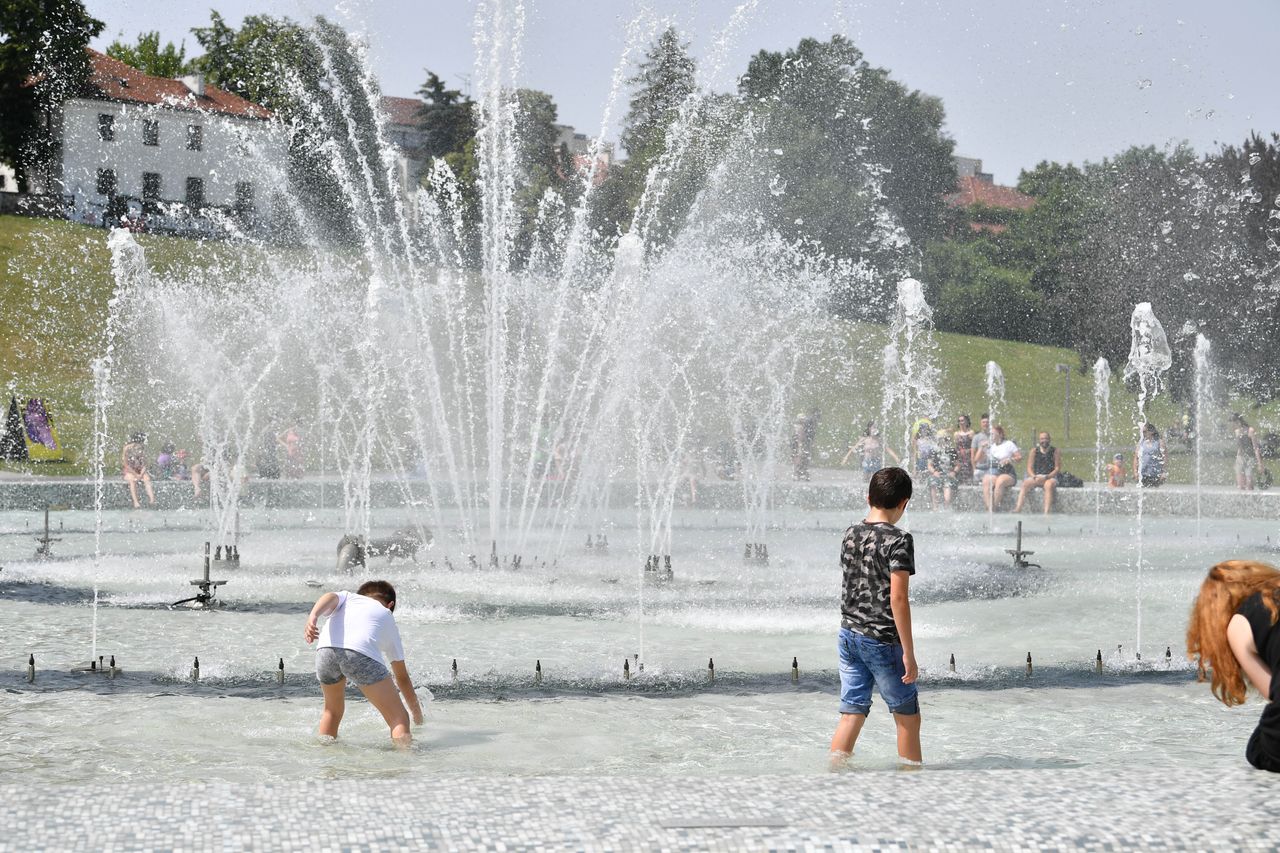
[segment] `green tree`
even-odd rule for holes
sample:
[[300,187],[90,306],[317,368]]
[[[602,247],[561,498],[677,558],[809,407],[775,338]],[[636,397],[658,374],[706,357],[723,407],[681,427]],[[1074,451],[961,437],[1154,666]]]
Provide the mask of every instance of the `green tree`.
[[[796,239],[810,237],[835,256],[870,261],[875,268],[887,271],[899,263],[901,239],[890,233],[885,214],[918,247],[943,234],[946,214],[943,196],[954,189],[953,141],[943,133],[944,112],[940,100],[909,89],[891,78],[887,70],[870,67],[856,46],[837,35],[826,42],[806,38],[788,52],[762,51],[754,56],[740,82],[740,91],[762,124],[759,147],[777,152],[777,190],[766,212],[779,232]],[[836,306],[841,310],[863,312],[864,304]]]
[[[661,155],[667,146],[667,135],[678,115],[681,107],[696,89],[696,64],[688,52],[688,42],[682,42],[674,27],[668,27],[659,36],[639,64],[636,73],[626,81],[634,89],[619,141],[628,156],[629,169],[638,174],[644,174]],[[636,194],[643,189],[643,185],[632,189]]]
[[420,111],[419,125],[424,139],[421,154],[424,158],[445,158],[449,155],[460,154],[475,134],[474,102],[459,90],[447,88],[445,82],[435,73],[428,70],[427,80],[417,92],[422,99],[423,105]]
[[81,0],[4,0],[0,5],[0,159],[14,167],[20,188],[25,188],[30,170],[40,168],[53,151],[52,122],[41,119],[67,98],[79,93],[90,71],[85,50],[90,40],[102,31],[104,23],[88,15]]
[[1011,340],[1037,342],[1042,340],[1045,321],[1045,299],[1032,285],[1030,272],[1000,263],[999,238],[980,237],[963,241],[936,241],[930,244],[924,255],[923,278],[930,290],[928,295],[933,306],[935,323],[940,330]]
[[136,44],[127,44],[118,40],[112,42],[104,52],[109,56],[119,60],[152,76],[174,78],[183,74],[186,66],[185,53],[185,43],[177,46],[168,41],[162,48],[160,44],[160,35],[158,30],[139,34]]
[[[363,63],[363,48],[340,27],[318,16],[308,27],[291,20],[262,15],[247,16],[240,28],[230,27],[217,12],[212,12],[210,26],[192,29],[205,53],[191,62],[192,69],[205,74],[212,83],[272,110],[289,131],[289,180],[312,225],[328,238],[351,242],[364,240],[391,216],[395,200],[377,142],[376,90]],[[397,230],[389,227],[379,232],[394,241]]]

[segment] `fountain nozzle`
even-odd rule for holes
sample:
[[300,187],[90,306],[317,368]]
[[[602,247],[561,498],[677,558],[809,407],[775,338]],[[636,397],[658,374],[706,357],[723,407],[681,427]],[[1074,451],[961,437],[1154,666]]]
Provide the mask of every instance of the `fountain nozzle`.
[[35,670],[34,655],[30,653],[28,663],[26,676],[28,683],[34,683],[35,677]]

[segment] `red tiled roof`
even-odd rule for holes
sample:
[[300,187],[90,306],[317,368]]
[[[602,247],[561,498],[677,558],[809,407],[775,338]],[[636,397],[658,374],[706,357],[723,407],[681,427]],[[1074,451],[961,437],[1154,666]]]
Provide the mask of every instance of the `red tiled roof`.
[[954,207],[967,207],[978,204],[994,208],[1021,210],[1027,210],[1035,204],[1035,199],[1013,188],[997,185],[976,177],[971,176],[958,178],[958,192],[945,196],[946,203]]
[[421,100],[410,98],[385,96],[380,99],[381,108],[391,124],[400,125],[417,125],[420,119],[418,114],[424,104]]
[[204,96],[196,97],[181,80],[151,76],[125,63],[86,47],[90,61],[90,74],[88,80],[90,91],[106,100],[153,105],[163,105],[177,109],[196,110],[244,118],[269,119],[272,113],[264,107],[211,85],[206,85]]

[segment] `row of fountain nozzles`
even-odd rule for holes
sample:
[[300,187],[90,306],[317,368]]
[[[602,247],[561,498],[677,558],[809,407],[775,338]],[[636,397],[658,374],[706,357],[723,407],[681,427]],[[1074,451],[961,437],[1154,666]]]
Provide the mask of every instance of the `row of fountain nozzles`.
[[215,546],[213,561],[224,561],[231,565],[239,567],[240,561],[240,554],[236,545]]
[[586,550],[591,550],[608,551],[609,545],[607,535],[603,534],[596,534],[593,541],[592,534],[587,534],[585,545]]
[[[190,680],[194,682],[200,680],[200,664],[198,656],[195,655],[190,673]],[[285,668],[282,656],[278,661],[278,666],[276,672],[276,680],[279,685],[285,684]]]
[[769,558],[768,547],[766,543],[746,543],[744,549],[743,558],[745,562],[766,565],[769,563]]

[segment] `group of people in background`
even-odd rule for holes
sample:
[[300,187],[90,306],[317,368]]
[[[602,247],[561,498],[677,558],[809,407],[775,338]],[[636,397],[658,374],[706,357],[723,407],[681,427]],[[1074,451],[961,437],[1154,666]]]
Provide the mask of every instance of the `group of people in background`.
[[[910,470],[917,481],[927,485],[931,509],[950,508],[959,485],[979,485],[987,511],[998,511],[1016,486],[1015,512],[1021,512],[1033,493],[1041,491],[1043,512],[1051,513],[1057,489],[1065,485],[1083,485],[1079,479],[1063,470],[1061,451],[1053,444],[1050,432],[1041,431],[1029,453],[1025,453],[1007,434],[1003,424],[992,424],[988,414],[983,414],[976,432],[967,413],[959,416],[953,429],[936,426],[930,418],[920,418],[910,427],[908,455],[905,460],[887,446],[875,421],[869,422],[860,436],[850,443],[840,465],[845,466],[856,460],[867,480],[889,460]],[[1145,488],[1161,487],[1168,479],[1168,449],[1156,426],[1145,422],[1131,460],[1116,452],[1105,469],[1107,487],[1114,489],[1124,488],[1131,479]],[[1231,419],[1236,447],[1235,473],[1238,487],[1243,490],[1270,486],[1270,476],[1263,464],[1263,452],[1255,429],[1237,412]]]
[[[121,449],[121,471],[135,509],[141,508],[139,485],[143,489],[149,505],[155,505],[154,480],[190,481],[194,498],[201,499],[212,469],[206,460],[196,461],[188,450],[179,448],[171,441],[165,441],[152,463],[148,450],[148,437],[145,431],[132,432]],[[260,479],[301,478],[305,472],[302,434],[298,427],[292,425],[279,432],[267,429],[255,453],[256,473]],[[224,448],[222,456],[233,476],[243,481],[248,479],[248,471],[240,461],[232,458],[230,448]]]

